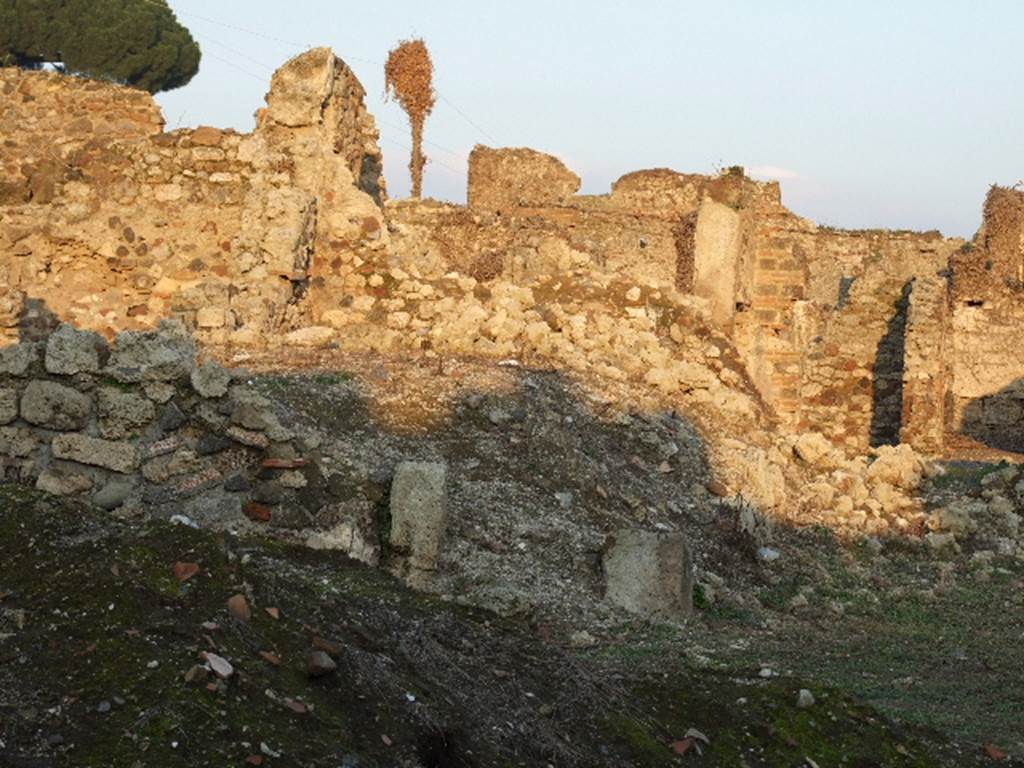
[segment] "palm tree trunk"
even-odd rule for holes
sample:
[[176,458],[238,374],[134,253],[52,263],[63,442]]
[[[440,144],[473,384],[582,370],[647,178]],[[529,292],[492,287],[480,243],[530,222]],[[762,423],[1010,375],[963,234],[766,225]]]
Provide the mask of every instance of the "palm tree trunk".
[[409,166],[412,179],[412,198],[420,198],[422,194],[422,184],[423,170],[427,160],[422,149],[423,132],[425,116],[411,116],[410,121],[412,125],[412,158]]

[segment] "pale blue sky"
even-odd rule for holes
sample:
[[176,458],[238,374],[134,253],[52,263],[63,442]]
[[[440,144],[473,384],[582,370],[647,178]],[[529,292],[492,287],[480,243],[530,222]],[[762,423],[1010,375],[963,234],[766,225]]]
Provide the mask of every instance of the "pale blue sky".
[[623,173],[651,166],[706,173],[736,163],[761,176],[781,178],[785,203],[799,214],[833,226],[938,229],[949,235],[971,236],[979,224],[982,199],[990,183],[1012,185],[1024,178],[1024,3],[1020,0],[641,0],[520,0],[347,2],[343,0],[169,0],[205,51],[200,74],[185,88],[159,96],[170,128],[206,124],[250,130],[274,68],[308,46],[329,45],[353,67],[367,88],[369,107],[379,119],[390,194],[407,195],[408,127],[398,106],[383,103],[383,61],[396,40],[422,35],[432,50],[441,99],[427,125],[426,195],[464,201],[466,155],[475,143],[532,147],[558,155],[583,178],[584,192],[601,193]]

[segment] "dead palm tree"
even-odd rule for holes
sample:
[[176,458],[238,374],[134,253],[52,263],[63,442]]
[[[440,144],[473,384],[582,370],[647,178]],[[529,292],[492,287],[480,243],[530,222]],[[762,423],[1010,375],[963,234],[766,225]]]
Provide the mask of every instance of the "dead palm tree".
[[388,96],[398,102],[407,114],[412,128],[412,155],[409,167],[412,179],[412,197],[417,198],[421,197],[423,169],[427,161],[422,149],[424,125],[435,104],[436,97],[432,82],[433,66],[428,50],[423,40],[415,39],[400,42],[390,53],[385,66],[386,88]]

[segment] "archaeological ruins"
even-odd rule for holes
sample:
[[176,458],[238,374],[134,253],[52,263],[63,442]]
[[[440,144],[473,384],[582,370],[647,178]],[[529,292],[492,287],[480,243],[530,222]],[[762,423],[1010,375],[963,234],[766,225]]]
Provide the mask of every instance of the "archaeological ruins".
[[[801,218],[783,207],[779,184],[752,181],[737,167],[711,177],[658,169],[627,174],[605,196],[578,195],[580,180],[556,158],[532,150],[477,147],[470,159],[468,205],[387,200],[373,118],[365,109],[363,88],[349,69],[326,48],[293,59],[276,74],[254,133],[245,135],[208,127],[164,133],[161,113],[146,93],[94,82],[4,68],[0,80],[6,108],[0,120],[0,242],[4,331],[10,338],[31,336],[39,307],[51,317],[111,336],[119,330],[150,328],[161,318],[178,317],[205,344],[235,347],[274,345],[288,333],[291,344],[352,344],[368,324],[386,331],[370,343],[395,348],[439,346],[438,332],[462,307],[467,280],[478,294],[499,278],[521,285],[539,276],[599,269],[650,290],[700,297],[714,323],[727,334],[758,394],[787,429],[820,431],[836,444],[853,449],[904,442],[932,455],[975,442],[1013,450],[1024,418],[1024,346],[1016,339],[1024,280],[1024,192],[994,187],[985,202],[983,226],[972,243],[931,233],[834,230]],[[501,355],[547,351],[546,335],[560,332],[510,314],[498,328],[492,315],[466,319],[456,347]]]
[[[252,134],[207,127],[165,132],[162,115],[148,94],[105,83],[9,68],[0,73],[0,335],[0,458],[5,476],[117,507],[130,492],[155,505],[202,487],[210,504],[246,504],[250,519],[274,500],[224,501],[261,479],[231,473],[239,451],[277,474],[287,494],[301,489],[304,445],[275,419],[266,401],[241,389],[239,374],[197,365],[193,338],[204,358],[229,365],[268,354],[285,364],[292,353],[356,352],[429,358],[474,357],[640,387],[693,417],[706,434],[715,477],[701,479],[712,497],[742,498],[761,510],[814,509],[818,517],[871,532],[909,528],[924,514],[911,496],[931,457],[998,456],[1024,448],[1024,191],[993,187],[984,203],[983,225],[972,242],[928,232],[839,230],[816,225],[785,208],[779,184],[752,181],[739,166],[710,177],[659,169],[628,173],[606,195],[580,195],[580,179],[555,157],[532,150],[476,147],[469,161],[468,204],[388,199],[375,125],[356,75],[327,48],[293,58],[276,73]],[[423,539],[396,527],[416,569],[429,571],[441,551],[438,528]],[[348,526],[345,550],[375,561],[372,533]],[[414,465],[411,476],[443,493],[444,466]],[[207,430],[186,440],[175,432],[186,420]],[[173,394],[178,379],[192,382],[186,395]]]

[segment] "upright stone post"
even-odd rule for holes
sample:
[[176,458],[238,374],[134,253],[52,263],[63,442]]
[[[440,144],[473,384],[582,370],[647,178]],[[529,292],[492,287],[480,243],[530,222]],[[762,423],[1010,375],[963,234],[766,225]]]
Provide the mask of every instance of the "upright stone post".
[[682,533],[635,530],[617,532],[603,558],[607,600],[631,613],[647,619],[672,621],[684,619],[692,613],[693,574],[689,550]]

